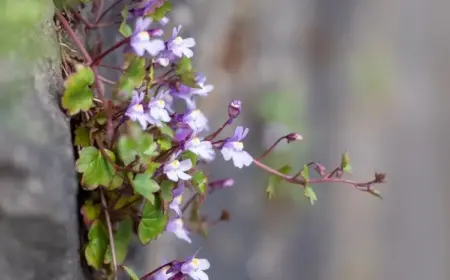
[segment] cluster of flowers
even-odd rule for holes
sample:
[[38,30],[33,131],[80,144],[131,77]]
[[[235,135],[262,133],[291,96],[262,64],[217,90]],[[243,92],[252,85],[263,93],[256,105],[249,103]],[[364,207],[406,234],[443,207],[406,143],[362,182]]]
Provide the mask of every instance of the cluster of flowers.
[[[244,150],[243,139],[247,136],[249,130],[240,126],[236,128],[233,136],[215,143],[200,135],[209,130],[208,121],[204,114],[196,107],[195,96],[206,96],[215,88],[211,85],[206,84],[206,78],[199,73],[195,78],[198,88],[192,88],[182,84],[175,86],[163,83],[158,86],[157,92],[149,92],[146,103],[146,89],[135,89],[129,106],[125,114],[130,119],[140,124],[144,131],[150,125],[160,127],[164,125],[170,126],[175,133],[174,140],[182,147],[170,157],[163,167],[163,171],[168,179],[178,184],[177,188],[173,190],[173,200],[169,206],[174,215],[167,224],[166,231],[175,234],[178,238],[191,243],[188,230],[184,226],[182,215],[181,204],[186,181],[191,179],[191,175],[187,173],[193,166],[190,159],[181,160],[177,159],[183,151],[189,151],[197,155],[199,159],[209,162],[215,158],[215,149],[219,149],[225,160],[230,161],[238,168],[251,165],[253,161],[252,156]],[[132,14],[136,19],[135,28],[131,37],[128,49],[132,51],[138,56],[151,56],[155,64],[166,67],[184,57],[191,58],[194,54],[191,48],[195,46],[195,40],[191,38],[182,38],[180,34],[181,26],[174,28],[170,39],[165,42],[162,38],[164,33],[161,27],[167,24],[168,19],[164,18],[157,23],[160,27],[150,28],[152,20],[144,16],[153,1],[148,1],[148,5],[138,10],[132,10]],[[207,280],[208,276],[203,270],[208,269],[210,265],[207,259],[196,259],[195,255],[182,262],[173,262],[161,269],[149,278],[158,280],[169,279],[183,279],[186,275],[199,280]],[[233,100],[228,107],[229,119],[227,124],[231,124],[232,120],[240,114],[242,103],[238,100]],[[183,99],[186,104],[186,112],[179,114],[172,107],[175,99]],[[233,184],[232,180],[225,180],[224,184]]]

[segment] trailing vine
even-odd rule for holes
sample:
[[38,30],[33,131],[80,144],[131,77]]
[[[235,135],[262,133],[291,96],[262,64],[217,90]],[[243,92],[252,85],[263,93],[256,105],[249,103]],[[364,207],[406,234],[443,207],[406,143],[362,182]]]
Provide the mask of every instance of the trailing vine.
[[[197,258],[198,250],[189,257],[170,261],[141,277],[137,276],[130,268],[123,265],[134,234],[144,246],[164,234],[174,234],[181,240],[191,243],[191,234],[204,234],[210,226],[230,218],[225,210],[218,219],[211,221],[199,211],[203,201],[215,191],[230,187],[235,183],[232,178],[211,178],[201,169],[219,155],[239,169],[253,165],[269,173],[269,185],[266,191],[269,199],[275,195],[275,185],[283,180],[304,189],[304,196],[312,205],[318,200],[312,186],[321,183],[342,183],[381,198],[380,194],[373,186],[385,181],[385,173],[375,173],[373,179],[362,182],[345,179],[343,174],[351,172],[349,153],[343,152],[339,165],[329,171],[321,163],[312,161],[294,171],[289,165],[278,169],[265,165],[264,161],[282,140],[288,143],[304,140],[300,134],[290,133],[281,137],[259,157],[252,156],[245,150],[244,143],[249,129],[237,125],[233,135],[223,135],[223,129],[232,125],[245,106],[238,100],[233,100],[223,109],[224,123],[217,129],[210,129],[206,117],[197,106],[195,98],[207,96],[215,87],[206,83],[206,78],[192,66],[194,38],[183,38],[181,26],[169,31],[170,39],[163,39],[171,3],[161,0],[147,0],[134,5],[129,1],[116,1],[107,8],[101,0],[94,0],[91,19],[84,18],[73,5],[55,11],[56,23],[81,56],[75,59],[62,50],[63,68],[65,75],[65,90],[60,102],[67,115],[74,120],[74,145],[77,152],[76,170],[80,175],[80,185],[89,194],[80,209],[84,225],[88,230],[88,237],[83,247],[83,257],[99,278],[116,280],[121,270],[132,279],[208,279],[206,272],[210,265],[206,258]],[[118,29],[123,38],[115,44],[105,49],[97,48],[98,55],[88,52],[85,42],[75,33],[73,21],[88,31],[112,25],[101,20],[118,5],[127,3],[121,11],[122,20]],[[115,50],[123,50],[123,65],[105,65],[102,60]],[[100,66],[121,72],[120,79],[112,81],[98,74]],[[184,104],[184,111],[174,110],[173,104],[179,100]],[[186,200],[187,188],[193,194]],[[63,46],[71,53],[73,47]]]

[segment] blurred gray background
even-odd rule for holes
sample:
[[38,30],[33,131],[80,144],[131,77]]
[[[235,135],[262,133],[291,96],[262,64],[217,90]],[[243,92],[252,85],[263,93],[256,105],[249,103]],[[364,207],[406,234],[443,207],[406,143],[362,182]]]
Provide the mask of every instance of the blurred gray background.
[[230,224],[221,224],[211,231],[209,239],[204,242],[198,237],[194,246],[184,246],[169,237],[156,246],[161,253],[149,258],[149,266],[155,266],[166,252],[183,257],[202,245],[200,256],[209,258],[212,265],[209,274],[211,279],[249,279],[390,280],[450,279],[450,221],[445,202],[450,194],[446,177],[449,164],[450,68],[450,2],[445,0],[310,0],[228,0],[176,0],[171,23],[185,25],[185,36],[194,36],[197,42],[195,62],[217,89],[209,97],[202,100],[201,107],[211,119],[214,126],[219,126],[226,117],[226,104],[235,97],[243,101],[243,113],[237,123],[250,127],[251,136],[246,142],[247,148],[257,156],[279,136],[291,131],[303,134],[305,141],[282,146],[266,161],[279,168],[288,161],[297,167],[311,160],[319,160],[331,168],[339,163],[340,153],[347,149],[353,161],[353,179],[370,179],[374,171],[386,171],[388,183],[380,187],[385,200],[381,201],[343,185],[317,185],[318,203],[309,207],[296,187],[285,186],[289,194],[268,204],[264,196],[268,176],[255,167],[238,171],[219,157],[211,169],[213,177],[235,176],[237,182],[234,188],[214,194],[207,201],[204,210],[218,215],[221,208],[229,209],[232,216]]

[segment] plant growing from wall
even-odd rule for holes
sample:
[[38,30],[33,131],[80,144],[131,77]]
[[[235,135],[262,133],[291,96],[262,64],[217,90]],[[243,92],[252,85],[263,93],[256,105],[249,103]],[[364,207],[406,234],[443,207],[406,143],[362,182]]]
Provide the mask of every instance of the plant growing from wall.
[[[92,20],[85,19],[73,6],[66,6],[56,11],[56,21],[82,55],[82,60],[75,60],[63,55],[63,69],[66,74],[65,87],[61,102],[62,108],[74,121],[74,144],[78,152],[76,167],[82,188],[90,193],[80,210],[89,235],[83,249],[83,256],[88,264],[104,279],[117,279],[120,272],[128,274],[131,279],[208,279],[206,272],[210,265],[206,258],[199,258],[199,251],[194,249],[192,255],[180,260],[173,260],[140,277],[123,264],[133,235],[137,236],[144,246],[164,234],[173,234],[183,241],[191,243],[191,234],[204,234],[210,225],[230,217],[226,211],[215,221],[211,222],[208,216],[200,212],[202,203],[211,194],[221,189],[231,187],[234,183],[232,178],[211,178],[201,169],[217,157],[221,156],[239,169],[254,165],[269,173],[268,198],[273,198],[275,185],[283,181],[302,187],[306,199],[313,205],[317,200],[313,186],[320,183],[340,183],[349,185],[358,190],[380,197],[379,192],[372,187],[385,181],[385,174],[377,172],[372,180],[361,182],[344,179],[344,174],[350,172],[351,166],[348,153],[344,151],[339,165],[328,171],[322,164],[312,161],[295,170],[288,164],[278,169],[265,165],[264,160],[281,141],[294,142],[302,140],[302,136],[294,132],[283,136],[259,156],[252,156],[244,149],[249,128],[237,126],[233,135],[222,135],[223,128],[233,126],[233,122],[245,107],[238,99],[223,106],[224,123],[217,130],[209,127],[207,118],[196,105],[196,98],[206,98],[214,88],[192,65],[194,38],[184,38],[181,25],[170,31],[164,30],[171,4],[162,0],[147,0],[134,5],[129,1],[116,1],[111,7],[104,7],[102,0],[93,0]],[[117,4],[125,4],[121,14],[123,19],[118,30],[123,38],[112,46],[104,50],[97,46],[97,55],[89,53],[85,45],[73,30],[73,21],[82,24],[87,31],[110,25],[101,20]],[[103,59],[115,50],[123,51],[123,65],[103,65]],[[100,66],[120,71],[120,78],[113,82],[99,75]],[[184,111],[176,111],[173,106],[178,101],[184,103]],[[112,90],[108,91],[113,98],[106,98],[105,85],[112,86]],[[185,189],[190,189],[193,195],[186,200]],[[165,32],[170,32],[167,40],[162,39]]]

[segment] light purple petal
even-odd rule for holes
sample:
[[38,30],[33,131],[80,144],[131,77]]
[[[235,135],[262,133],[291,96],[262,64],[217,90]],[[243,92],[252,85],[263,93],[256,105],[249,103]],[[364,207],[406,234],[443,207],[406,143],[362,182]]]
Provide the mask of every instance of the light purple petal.
[[247,135],[249,131],[248,127],[247,129],[246,127],[245,129],[241,135],[239,140],[243,140]]
[[187,48],[183,48],[182,51],[182,52],[185,56],[189,58],[193,57],[194,53],[193,55],[193,51]]
[[155,56],[165,49],[165,44],[163,40],[157,39],[153,39],[146,43],[145,47],[147,51],[151,56]]
[[240,153],[234,153],[232,157],[233,162],[234,166],[241,169],[244,165],[242,160],[241,155]]
[[229,161],[232,157],[234,152],[230,149],[225,147],[221,149],[221,152],[225,161]]
[[195,40],[193,39],[195,38],[185,38],[187,39],[183,39],[183,46],[187,48],[191,48],[195,46],[196,44]]
[[177,182],[178,182],[178,176],[176,171],[168,171],[170,172],[166,172],[167,177],[172,181]]
[[180,171],[179,172],[178,170],[177,175],[181,180],[189,180],[193,177],[192,176],[184,172]]
[[135,31],[137,33],[145,30],[151,24],[152,20],[151,18],[144,18],[140,17],[136,20]]
[[203,271],[199,270],[192,272],[189,274],[194,280],[209,280],[209,278],[207,274]]
[[190,159],[185,159],[187,160],[184,160],[180,162],[180,166],[179,170],[184,171],[190,170],[192,167],[192,163]]
[[192,242],[188,235],[186,230],[183,228],[178,228],[177,230],[173,232],[179,239],[182,239],[188,242],[189,243],[191,243]]
[[198,259],[199,263],[199,269],[202,270],[206,270],[210,268],[210,262],[206,259]]
[[242,161],[245,166],[250,166],[253,162],[253,158],[249,153],[245,151],[241,151],[241,157]]

